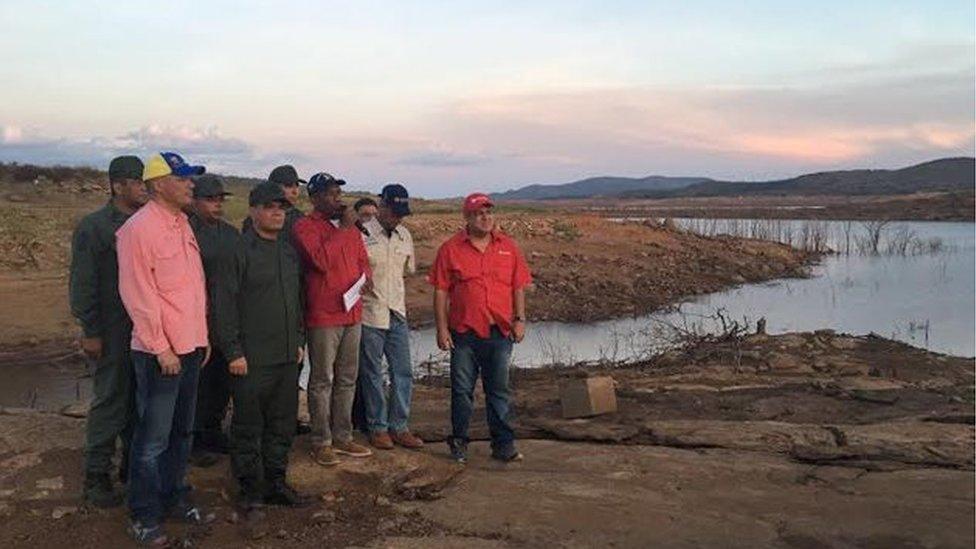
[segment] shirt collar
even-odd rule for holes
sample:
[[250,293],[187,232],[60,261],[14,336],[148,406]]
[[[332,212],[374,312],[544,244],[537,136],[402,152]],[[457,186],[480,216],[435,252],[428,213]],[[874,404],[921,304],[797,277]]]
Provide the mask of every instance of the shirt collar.
[[173,213],[153,199],[143,207],[148,207],[153,212],[170,227],[174,228],[178,228],[181,224],[187,220],[187,215],[182,212]]
[[[500,236],[500,232],[496,226],[489,234],[490,235],[490,239],[489,243],[493,243],[497,242]],[[460,232],[463,236],[463,241],[471,242],[471,238],[466,228],[462,228]]]

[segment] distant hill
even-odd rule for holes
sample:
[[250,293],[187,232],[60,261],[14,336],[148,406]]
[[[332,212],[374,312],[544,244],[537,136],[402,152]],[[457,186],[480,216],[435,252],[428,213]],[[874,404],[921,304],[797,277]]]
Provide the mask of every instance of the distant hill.
[[638,192],[659,192],[683,188],[691,185],[709,183],[711,179],[700,177],[678,177],[650,176],[643,178],[611,177],[595,177],[558,185],[531,185],[514,190],[492,194],[493,198],[499,200],[543,200],[569,198],[585,198],[597,196],[619,196],[626,193]]
[[592,178],[561,185],[532,185],[503,193],[492,195],[498,200],[540,200],[564,198],[588,198],[602,196],[638,198],[701,197],[715,196],[810,195],[890,195],[929,191],[973,190],[976,185],[976,159],[968,157],[940,159],[896,170],[869,170],[865,169],[814,173],[788,179],[760,182],[741,182],[719,181],[707,178],[650,176],[644,179],[608,177]]

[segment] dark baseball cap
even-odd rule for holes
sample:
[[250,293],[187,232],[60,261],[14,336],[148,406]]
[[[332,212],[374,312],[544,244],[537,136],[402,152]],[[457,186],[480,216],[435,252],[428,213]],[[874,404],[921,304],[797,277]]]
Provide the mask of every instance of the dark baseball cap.
[[329,185],[336,185],[340,186],[345,185],[345,181],[341,179],[337,179],[325,172],[318,172],[309,179],[307,186],[308,193],[311,195],[326,190]]
[[284,205],[290,204],[285,196],[280,184],[274,183],[269,181],[265,181],[252,188],[249,194],[249,206],[257,206],[267,204],[273,202],[278,202]]
[[141,180],[144,168],[144,164],[138,157],[130,155],[115,157],[110,163],[108,173],[110,181],[115,181],[129,179]]
[[191,178],[194,184],[193,195],[194,198],[206,198],[220,196],[228,196],[233,194],[224,190],[223,181],[219,176],[212,174],[205,174]]
[[379,196],[382,202],[396,215],[400,217],[409,216],[411,213],[409,203],[409,195],[405,187],[399,184],[387,184],[382,190]]
[[299,178],[296,169],[291,165],[282,165],[274,168],[271,172],[268,179],[270,182],[285,186],[295,186],[301,184],[306,184],[307,182]]

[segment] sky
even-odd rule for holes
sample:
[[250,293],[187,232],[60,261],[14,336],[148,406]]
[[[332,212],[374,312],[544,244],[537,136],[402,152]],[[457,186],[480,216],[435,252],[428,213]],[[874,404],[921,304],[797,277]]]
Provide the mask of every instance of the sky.
[[473,190],[499,191],[531,184],[557,184],[593,176],[703,176],[726,180],[766,180],[831,169],[900,167],[944,156],[974,156],[976,133],[976,7],[969,1],[689,1],[685,2],[627,1],[444,2],[424,1],[127,2],[0,0],[0,161],[104,167],[114,155],[175,151],[217,173],[263,177],[277,164],[292,162],[305,177],[322,170],[349,181],[351,189],[374,190],[388,182],[401,182],[419,197],[457,196]]

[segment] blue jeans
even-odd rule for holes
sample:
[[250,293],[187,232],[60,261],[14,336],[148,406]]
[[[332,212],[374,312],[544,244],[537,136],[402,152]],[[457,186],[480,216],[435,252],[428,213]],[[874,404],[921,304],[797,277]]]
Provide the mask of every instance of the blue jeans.
[[[409,329],[405,318],[391,311],[389,328],[384,330],[363,325],[362,332],[359,368],[360,391],[364,402],[366,425],[370,433],[385,432],[389,430],[396,432],[408,431],[408,425],[412,392],[412,369],[409,345]],[[383,361],[384,355],[388,364],[390,383],[389,400],[386,394],[384,383]]]
[[508,379],[509,364],[513,346],[512,340],[493,327],[488,339],[479,338],[473,331],[462,333],[452,332],[453,347],[450,364],[452,439],[468,443],[468,429],[473,406],[473,395],[476,381],[480,371],[486,402],[487,421],[493,450],[506,450],[513,445],[514,433],[510,423],[510,399]]
[[173,376],[164,376],[155,355],[132,351],[136,383],[136,423],[130,450],[129,504],[131,519],[147,524],[159,524],[169,507],[179,502],[189,490],[185,480],[187,465],[191,444],[200,364],[203,358],[203,351],[199,349],[191,353],[180,356],[181,372]]

